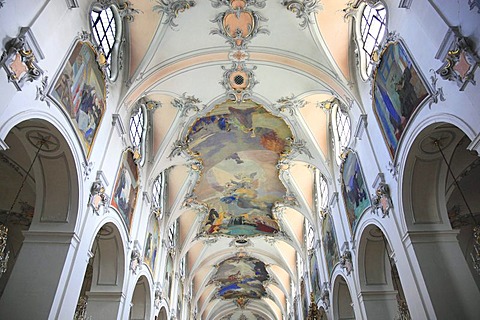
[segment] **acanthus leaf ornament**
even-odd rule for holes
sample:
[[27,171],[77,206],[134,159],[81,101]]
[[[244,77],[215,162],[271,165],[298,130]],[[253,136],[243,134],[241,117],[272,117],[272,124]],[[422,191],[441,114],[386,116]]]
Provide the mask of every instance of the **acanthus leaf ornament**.
[[382,218],[388,216],[391,209],[393,207],[392,202],[390,196],[390,191],[389,186],[385,183],[381,182],[376,189],[376,191],[374,195],[372,195],[372,199],[373,209],[375,212],[379,209],[381,210],[382,214]]
[[195,6],[197,2],[190,0],[156,0],[157,4],[153,6],[153,11],[155,11],[163,14],[165,18],[164,24],[167,24],[173,29],[179,26],[174,21],[174,19],[178,17],[179,13],[183,12],[188,9]]
[[287,97],[282,97],[278,99],[276,104],[274,104],[274,106],[278,111],[283,112],[289,112],[291,116],[295,116],[296,114],[296,110],[305,107],[308,103],[308,102],[302,99],[296,99],[294,95],[292,94],[291,96]]
[[436,56],[436,58],[443,61],[443,65],[436,71],[443,79],[456,82],[461,91],[464,91],[469,82],[474,86],[476,82],[474,78],[475,71],[480,64],[480,59],[477,54],[473,49],[470,39],[461,35],[458,27],[449,29]]
[[43,59],[43,55],[29,27],[21,28],[20,34],[17,37],[10,40],[6,43],[4,52],[0,58],[0,64],[6,70],[8,81],[13,83],[19,92],[26,82],[32,82],[38,79],[42,76],[43,72],[40,68],[37,62],[38,59]]
[[315,14],[321,6],[318,0],[282,0],[281,4],[286,7],[289,11],[294,12],[297,18],[302,20],[299,25],[303,30],[307,27],[309,23],[314,23],[310,17],[311,14]]
[[180,116],[183,117],[187,117],[191,110],[195,113],[196,113],[201,110],[198,106],[198,104],[202,102],[197,98],[193,96],[194,95],[189,96],[185,93],[183,93],[182,96],[178,97],[179,98],[174,98],[171,104],[173,107],[180,110]]

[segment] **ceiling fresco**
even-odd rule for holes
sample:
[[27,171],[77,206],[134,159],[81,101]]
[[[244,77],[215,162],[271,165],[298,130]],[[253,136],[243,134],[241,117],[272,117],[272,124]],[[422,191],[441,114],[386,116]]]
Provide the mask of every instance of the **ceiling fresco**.
[[203,164],[202,174],[194,190],[197,199],[205,204],[209,211],[201,232],[206,235],[251,236],[277,233],[280,229],[279,224],[272,210],[276,203],[282,202],[287,190],[279,178],[279,173],[276,165],[281,157],[289,152],[292,133],[284,120],[271,114],[262,106],[250,101],[240,103],[226,102],[217,106],[207,115],[196,120],[190,128],[187,138],[190,152]]
[[219,264],[216,273],[211,280],[219,286],[217,296],[223,299],[235,299],[240,306],[244,305],[250,299],[259,299],[267,295],[265,286],[265,282],[269,280],[270,276],[267,271],[265,263],[252,257],[244,256],[238,256],[224,260]]

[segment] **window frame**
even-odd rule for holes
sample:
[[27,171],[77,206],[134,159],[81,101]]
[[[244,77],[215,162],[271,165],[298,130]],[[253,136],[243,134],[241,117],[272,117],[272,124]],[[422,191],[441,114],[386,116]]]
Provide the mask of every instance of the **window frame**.
[[[129,119],[129,138],[133,148],[133,150],[139,152],[139,158],[137,158],[138,164],[142,167],[145,161],[146,147],[147,132],[148,124],[148,115],[147,110],[143,104],[140,105],[137,105],[137,107],[133,109]],[[140,134],[137,135],[132,133],[132,123],[136,118],[136,117],[140,112],[142,117],[139,117],[139,120],[135,122],[135,132]],[[138,136],[139,142],[137,145],[135,142],[135,137]],[[139,124],[141,124],[141,132],[139,133],[139,128]]]
[[[388,31],[388,11],[386,6],[382,1],[378,1],[375,5],[370,5],[367,1],[363,1],[358,8],[356,28],[356,35],[355,40],[357,45],[359,64],[359,71],[362,79],[366,81],[370,79],[374,71],[372,63],[372,57],[382,46],[386,38]],[[376,38],[370,33],[372,26],[372,21],[376,21],[381,24]],[[374,39],[374,44],[370,53],[364,48],[368,43],[364,40],[364,36],[368,39]],[[381,10],[384,12],[383,19],[378,19],[379,15],[374,14]],[[366,18],[365,10],[370,10],[370,14],[367,16],[372,18],[370,19]],[[367,33],[364,33],[364,28],[367,28]],[[380,34],[382,30],[384,30],[383,34]],[[365,21],[367,25],[363,25]]]
[[[350,115],[343,105],[340,101],[335,102],[332,108],[332,131],[334,138],[334,144],[335,158],[338,165],[340,165],[342,161],[342,155],[349,145],[351,141],[352,131],[352,121]],[[342,117],[345,121],[340,122],[340,124],[347,122],[348,126],[343,125],[341,133],[339,130],[339,123],[342,119],[339,118],[339,114],[345,117]],[[342,134],[345,128],[348,128],[348,134]],[[342,140],[342,136],[347,138]]]
[[[119,13],[119,9],[115,3],[104,5],[99,2],[94,2],[89,12],[89,22],[92,41],[98,49],[99,47],[105,55],[106,61],[108,62],[107,73],[107,79],[112,82],[117,80],[119,73],[120,65],[121,47],[124,30],[123,21]],[[110,47],[111,51],[109,55],[104,51],[102,43],[98,43],[96,35],[98,36],[97,28],[95,27],[93,13],[98,13],[98,16],[96,20],[101,19],[101,13],[107,10],[111,10],[115,24],[115,33],[112,46]]]
[[166,185],[165,180],[165,172],[161,172],[154,181],[152,185],[152,211],[156,212],[157,219],[162,219],[164,214],[165,200],[165,189]]

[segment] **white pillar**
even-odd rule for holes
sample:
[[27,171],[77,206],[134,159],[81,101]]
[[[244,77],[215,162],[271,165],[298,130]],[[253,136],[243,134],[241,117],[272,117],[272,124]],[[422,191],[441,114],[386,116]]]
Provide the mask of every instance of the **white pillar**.
[[87,318],[90,316],[94,319],[120,319],[120,306],[125,302],[125,297],[122,292],[101,292],[98,291],[94,292],[87,292],[87,298],[88,296],[86,312]]
[[[427,291],[422,298],[431,301],[437,319],[476,319],[480,313],[480,292],[475,282],[458,243],[457,238],[458,230],[446,231],[409,232],[405,240],[408,253],[411,260],[416,259]],[[403,289],[408,292],[408,287]]]
[[[54,301],[58,296],[62,296],[66,291],[65,280],[72,262],[67,260],[70,250],[74,250],[76,242],[71,239],[77,239],[72,232],[47,232],[27,231],[23,233],[25,238],[21,249],[0,302],[0,314],[2,319],[15,319],[19,320],[40,319],[55,319],[57,310]],[[72,315],[75,310],[73,305]]]
[[396,291],[364,291],[359,294],[359,303],[363,306],[365,315],[365,319],[371,320],[375,320],[394,319],[397,314],[398,307],[397,306]]

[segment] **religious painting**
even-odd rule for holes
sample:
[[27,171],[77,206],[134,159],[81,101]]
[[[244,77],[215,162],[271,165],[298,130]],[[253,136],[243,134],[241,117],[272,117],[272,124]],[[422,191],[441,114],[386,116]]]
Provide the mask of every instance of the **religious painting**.
[[310,276],[312,292],[313,292],[315,301],[316,302],[320,299],[321,293],[321,285],[319,275],[319,269],[317,255],[314,253],[310,255]]
[[96,59],[97,55],[91,44],[87,42],[77,41],[53,84],[49,90],[49,96],[53,98],[60,106],[70,120],[78,135],[80,141],[88,157],[90,153],[95,137],[106,108],[106,89],[105,76]]
[[283,119],[272,115],[262,106],[250,101],[240,103],[226,102],[217,106],[207,115],[196,120],[190,128],[187,138],[189,150],[203,165],[202,174],[194,191],[198,199],[205,204],[209,210],[200,233],[207,235],[244,236],[271,235],[279,232],[279,224],[272,210],[275,204],[283,201],[287,191],[280,179],[276,165],[281,157],[290,152],[290,142],[292,138],[292,132]]
[[266,269],[266,265],[261,261],[252,257],[244,256],[237,256],[223,261],[218,265],[216,273],[212,278],[212,282],[220,286],[217,292],[217,296],[223,299],[236,299],[236,301],[245,304],[247,299],[259,299],[266,296],[266,290],[264,282],[270,279],[270,277]]
[[116,178],[113,191],[113,195],[111,198],[111,206],[119,213],[127,227],[127,230],[130,230],[138,192],[139,184],[139,178],[138,169],[134,159],[134,153],[129,149],[123,153],[119,169]]
[[156,218],[155,214],[151,214],[148,225],[147,232],[146,240],[145,242],[144,261],[150,269],[153,275],[154,274],[156,258],[157,257],[159,240],[159,229],[158,222]]
[[[339,262],[340,258],[338,247],[337,238],[332,217],[328,213],[323,220],[322,233],[322,242],[329,276],[331,275],[336,264]],[[321,292],[320,284],[318,284],[319,288],[320,292]]]
[[400,140],[405,129],[416,110],[429,96],[429,89],[427,85],[403,43],[399,41],[388,43],[382,54],[380,62],[375,74],[373,85],[373,96],[374,112],[379,123],[385,140],[387,144],[391,157],[394,158]]
[[302,303],[302,311],[303,319],[307,319],[309,306],[308,297],[308,295],[306,291],[306,286],[304,278],[302,276],[300,286],[300,291]]
[[341,166],[342,195],[344,200],[346,212],[351,230],[353,234],[358,221],[365,210],[367,208],[371,205],[371,201],[365,180],[357,154],[351,150],[348,151],[345,159]]

